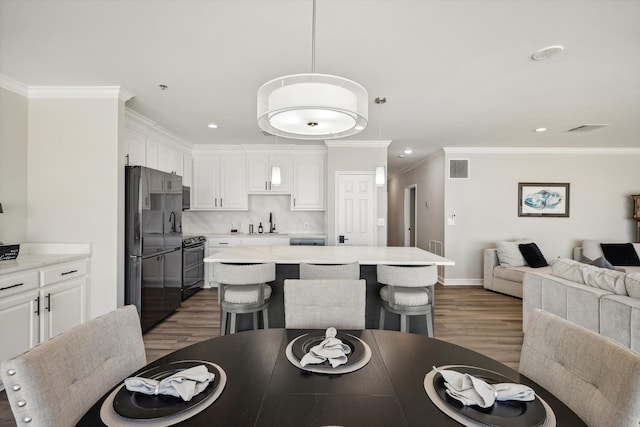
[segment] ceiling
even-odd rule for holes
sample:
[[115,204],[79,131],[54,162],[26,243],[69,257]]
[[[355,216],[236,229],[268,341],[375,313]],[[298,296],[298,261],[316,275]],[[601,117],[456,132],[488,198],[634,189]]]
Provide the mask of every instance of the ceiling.
[[[339,75],[360,82],[370,93],[368,128],[350,140],[392,140],[389,150],[389,172],[395,172],[411,165],[443,147],[640,147],[640,1],[498,0],[317,0],[316,72]],[[126,105],[193,144],[274,143],[276,138],[263,135],[256,124],[256,91],[265,82],[281,75],[311,72],[312,0],[82,0],[0,0],[0,74],[29,86],[54,85],[119,85],[136,95]],[[551,45],[564,45],[564,51],[546,61],[531,61],[533,52]],[[609,124],[597,131],[573,133],[566,130],[585,124]],[[404,148],[413,148],[412,156],[398,157]],[[387,97],[386,105],[374,104],[375,97]],[[213,130],[206,125],[214,121],[220,128]],[[532,131],[541,126],[548,128],[547,132]]]

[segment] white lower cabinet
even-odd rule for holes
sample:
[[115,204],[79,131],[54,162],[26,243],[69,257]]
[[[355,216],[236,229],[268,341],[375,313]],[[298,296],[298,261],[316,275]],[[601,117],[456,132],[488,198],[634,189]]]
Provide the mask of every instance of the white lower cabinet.
[[24,270],[4,274],[0,273],[0,361],[17,355],[87,320],[88,257],[70,262],[53,263],[43,267]]

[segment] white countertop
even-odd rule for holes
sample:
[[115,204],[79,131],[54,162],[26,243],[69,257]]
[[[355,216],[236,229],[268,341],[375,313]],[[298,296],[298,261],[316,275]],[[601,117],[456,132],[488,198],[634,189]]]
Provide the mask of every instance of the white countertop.
[[333,264],[355,262],[366,265],[388,264],[407,265],[436,265],[451,266],[456,265],[453,261],[421,249],[413,247],[375,247],[353,246],[236,246],[204,258],[204,262],[214,262],[218,261],[230,263],[267,262],[274,262],[278,264],[294,264],[302,262],[323,264]]

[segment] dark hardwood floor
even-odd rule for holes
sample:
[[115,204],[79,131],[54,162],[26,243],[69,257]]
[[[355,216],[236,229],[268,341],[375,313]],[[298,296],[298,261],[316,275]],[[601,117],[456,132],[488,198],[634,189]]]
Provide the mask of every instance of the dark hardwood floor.
[[[481,287],[469,286],[445,287],[438,285],[436,289],[435,332],[436,338],[451,342],[474,350],[489,356],[517,370],[523,338],[522,327],[522,301],[516,298],[488,291]],[[199,292],[183,303],[176,312],[144,335],[148,363],[178,349],[199,341],[219,336],[220,314],[217,302],[217,289],[207,289]],[[0,426],[16,426],[4,390],[0,394]]]

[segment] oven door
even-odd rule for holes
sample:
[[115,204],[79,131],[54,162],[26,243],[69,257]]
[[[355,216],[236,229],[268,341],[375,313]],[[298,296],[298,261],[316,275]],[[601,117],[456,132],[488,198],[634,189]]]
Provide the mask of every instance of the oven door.
[[189,288],[201,282],[200,287],[203,283],[204,279],[204,245],[198,245],[198,246],[183,248],[183,288]]

